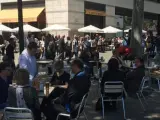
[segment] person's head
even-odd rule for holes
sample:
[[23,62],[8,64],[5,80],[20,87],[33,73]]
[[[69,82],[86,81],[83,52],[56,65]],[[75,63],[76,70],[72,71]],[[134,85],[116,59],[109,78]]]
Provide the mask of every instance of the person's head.
[[35,42],[30,42],[27,47],[27,49],[30,55],[33,56],[36,54],[37,50],[38,46],[37,48],[37,43]]
[[119,57],[117,56],[119,56],[119,52],[118,49],[114,49],[112,52],[113,56]]
[[58,35],[57,38],[60,39],[60,35]]
[[85,40],[89,40],[90,36],[89,35],[85,35]]
[[11,67],[9,66],[10,65],[5,62],[1,62],[3,63],[0,63],[0,74],[1,76],[6,77],[10,76],[10,75],[12,71]]
[[76,74],[81,71],[82,71],[84,66],[83,62],[79,59],[75,59],[75,61],[74,59],[71,65],[72,71],[74,74]]
[[74,35],[74,39],[78,40],[78,39],[77,35]]
[[68,35],[67,40],[71,40],[69,36]]
[[62,60],[59,60],[54,63],[54,67],[56,72],[63,72],[64,70],[64,64]]
[[117,59],[113,58],[109,60],[108,65],[108,70],[118,70],[119,68],[119,64]]
[[15,81],[17,85],[23,85],[21,86],[29,85],[29,72],[25,69],[18,69],[15,74],[14,77],[14,81]]
[[35,35],[33,34],[32,33],[31,38],[35,38]]
[[10,38],[9,41],[10,44],[14,44],[14,38]]
[[144,65],[144,60],[140,57],[136,57],[135,60],[135,64],[136,68],[137,68]]

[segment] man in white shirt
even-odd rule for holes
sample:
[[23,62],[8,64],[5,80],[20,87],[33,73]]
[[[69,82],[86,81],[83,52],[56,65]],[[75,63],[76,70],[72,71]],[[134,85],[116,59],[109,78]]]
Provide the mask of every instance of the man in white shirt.
[[32,83],[37,74],[38,70],[37,71],[37,66],[36,59],[35,55],[37,51],[37,44],[34,42],[30,42],[26,49],[22,52],[19,58],[19,67],[22,68],[27,69],[30,74],[30,79],[29,77],[30,81],[30,85],[32,86]]

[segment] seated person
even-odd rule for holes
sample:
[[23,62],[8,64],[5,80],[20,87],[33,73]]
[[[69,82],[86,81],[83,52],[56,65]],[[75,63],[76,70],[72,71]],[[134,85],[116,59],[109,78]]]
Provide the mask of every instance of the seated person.
[[140,86],[142,80],[145,75],[145,71],[144,62],[142,58],[136,58],[135,60],[135,64],[136,68],[132,71],[127,74],[126,84],[126,88],[128,89],[126,89],[129,95],[134,95],[138,90]]
[[27,70],[23,69],[18,69],[16,73],[15,74],[14,79],[16,83],[9,87],[8,94],[8,103],[10,107],[27,108],[31,109],[34,115],[34,120],[41,120],[41,116],[39,100],[38,99],[37,92],[35,88],[29,86],[29,72]]
[[11,80],[13,79],[13,73],[14,73],[16,68],[15,65],[14,60],[12,61],[9,60],[8,56],[4,55],[3,59],[2,59],[4,63],[8,64],[11,68],[12,69],[12,73],[10,70],[10,76],[7,77]]
[[51,85],[64,85],[68,84],[68,82],[70,79],[70,74],[65,71],[64,70],[64,66],[63,61],[59,61],[61,60],[57,61],[56,60],[54,67],[55,67],[55,71],[53,76],[52,77],[51,82],[50,80]]
[[[121,71],[119,69],[119,64],[117,60],[113,58],[109,60],[108,65],[108,70],[104,72],[101,83],[101,92],[103,95],[104,91],[104,86],[105,82],[110,81],[122,81],[123,82],[125,78],[125,74]],[[114,108],[112,109],[116,108],[116,102],[112,102],[112,104],[108,104],[110,105],[107,107]],[[113,97],[114,99],[114,94]]]
[[42,106],[41,105],[41,109],[46,117],[47,117],[47,120],[56,120],[57,115],[62,112],[63,113],[70,113],[73,118],[77,115],[77,110],[82,99],[85,94],[89,91],[90,85],[91,84],[90,81],[83,71],[83,64],[79,59],[78,61],[77,59],[73,61],[71,66],[72,68],[72,72],[76,75],[74,75],[73,79],[70,80],[64,94],[63,94],[59,97],[55,99],[51,102]]
[[43,99],[44,103],[46,100],[46,102],[50,102],[50,100],[55,99],[57,97],[58,97],[66,91],[64,90],[68,87],[68,83],[70,79],[70,74],[65,71],[64,70],[64,66],[63,61],[59,61],[61,60],[57,61],[56,60],[54,67],[55,67],[55,71],[54,75],[53,75],[51,80],[50,82],[52,86],[54,85],[56,86],[53,91],[52,91],[48,97]]
[[8,77],[9,75],[10,77],[11,69],[7,63],[2,62],[1,64],[0,62],[0,109],[3,109],[8,105],[6,104],[8,96],[8,92],[9,84],[13,83],[12,82]]

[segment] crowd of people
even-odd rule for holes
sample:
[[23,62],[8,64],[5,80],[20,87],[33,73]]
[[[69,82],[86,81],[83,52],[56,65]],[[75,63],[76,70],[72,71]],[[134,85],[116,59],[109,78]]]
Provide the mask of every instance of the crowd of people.
[[[97,34],[94,38],[94,40],[91,40],[90,36],[86,34],[85,38],[74,35],[74,39],[72,41],[69,36],[65,41],[65,36],[50,36],[52,35],[43,36],[41,40],[36,39],[32,36],[27,38],[25,43],[26,47],[19,57],[18,67],[16,68],[14,64],[14,51],[15,45],[14,38],[10,38],[9,43],[6,49],[6,54],[3,59],[3,61],[0,65],[0,110],[8,106],[13,107],[23,108],[27,108],[31,109],[33,113],[36,120],[41,120],[41,112],[46,116],[47,120],[55,120],[57,116],[60,112],[70,113],[73,118],[77,115],[77,111],[80,104],[79,104],[85,94],[89,92],[91,84],[91,80],[90,79],[93,74],[93,66],[97,66],[97,62],[91,64],[89,61],[92,60],[99,61],[99,51],[104,52],[106,48],[107,44],[114,44],[115,48],[113,51],[113,55],[110,59],[108,63],[108,68],[103,74],[100,72],[102,75],[101,88],[101,93],[104,94],[104,83],[107,81],[122,81],[129,96],[135,95],[140,86],[142,79],[145,75],[145,71],[144,62],[143,58],[137,57],[134,59],[134,64],[132,64],[132,69],[128,68],[125,64],[124,59],[127,56],[131,55],[132,51],[131,49],[127,47],[129,44],[129,37],[127,41],[126,38],[115,38],[111,43],[107,43],[105,39]],[[38,94],[36,90],[33,85],[33,82],[37,81],[38,70],[37,69],[36,59],[50,59],[54,60],[54,65],[55,71],[50,81],[50,85],[56,85],[55,89],[46,97],[44,97],[42,102],[40,105],[38,98]],[[64,70],[64,66],[63,62],[66,57],[68,57],[68,63],[71,67],[72,75],[72,78],[69,72]],[[116,108],[116,103],[108,102],[108,108]],[[98,68],[101,69],[101,62],[98,63]],[[71,59],[74,54],[75,58],[71,63]],[[57,60],[54,58],[59,55]],[[150,40],[146,40],[145,43],[146,43]],[[87,71],[85,66],[87,66]]]

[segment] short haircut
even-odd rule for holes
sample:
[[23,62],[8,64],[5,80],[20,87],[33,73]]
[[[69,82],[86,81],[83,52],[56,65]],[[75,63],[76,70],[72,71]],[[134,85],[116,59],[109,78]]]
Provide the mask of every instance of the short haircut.
[[57,60],[59,61],[55,61],[54,66],[56,70],[62,70],[64,68],[64,64],[62,60]]
[[22,86],[30,84],[29,83],[29,72],[25,69],[18,69],[15,74],[14,77],[14,81],[15,81],[17,85],[22,85]]
[[2,72],[4,70],[8,67],[10,67],[9,64],[5,63],[7,62],[4,62],[0,63],[0,72]]
[[111,58],[108,63],[108,70],[118,70],[119,68],[119,63],[117,59],[115,58]]
[[32,49],[37,49],[37,47],[38,47],[36,42],[30,42],[27,47],[27,48],[31,50]]
[[78,68],[82,70],[84,67],[84,66],[83,62],[79,59],[76,59],[72,61],[72,65],[76,65]]
[[144,63],[144,59],[140,57],[136,57],[135,59],[139,60],[143,65]]

